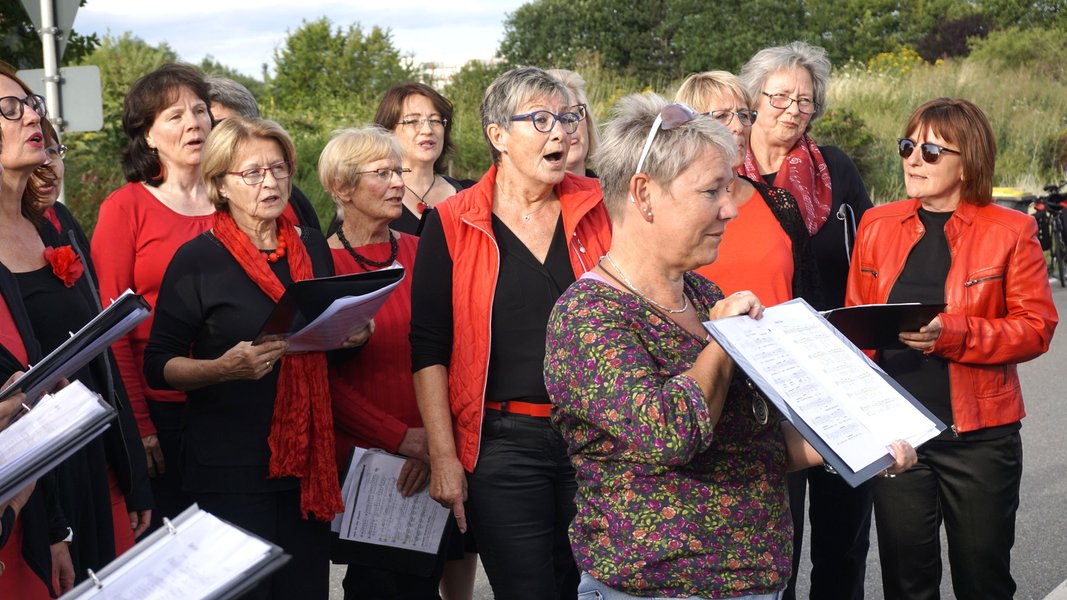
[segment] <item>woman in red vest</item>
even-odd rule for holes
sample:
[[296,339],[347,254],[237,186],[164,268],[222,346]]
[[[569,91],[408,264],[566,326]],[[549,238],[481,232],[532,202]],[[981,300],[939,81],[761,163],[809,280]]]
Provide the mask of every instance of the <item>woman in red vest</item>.
[[452,509],[462,530],[470,521],[484,566],[497,598],[575,598],[578,574],[568,543],[567,528],[574,515],[575,480],[562,440],[548,421],[551,405],[542,379],[547,318],[557,298],[579,276],[593,267],[610,243],[610,226],[598,182],[565,173],[570,137],[578,128],[580,116],[570,111],[567,88],[543,70],[525,67],[506,72],[488,87],[481,108],[482,128],[494,162],[481,181],[440,204],[426,220],[416,260],[412,292],[412,349],[416,394],[427,435],[431,466],[431,496]]

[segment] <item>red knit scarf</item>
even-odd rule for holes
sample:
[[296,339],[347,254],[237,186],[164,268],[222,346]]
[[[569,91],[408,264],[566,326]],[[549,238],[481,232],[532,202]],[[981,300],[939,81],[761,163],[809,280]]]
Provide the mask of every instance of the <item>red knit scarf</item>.
[[[818,147],[809,136],[803,135],[783,160],[775,178],[774,186],[787,189],[796,199],[810,236],[819,231],[828,218],[832,204],[831,181],[827,165]],[[739,173],[757,181],[763,181],[750,147]]]
[[[334,437],[329,389],[327,360],[322,352],[284,355],[281,362],[273,416],[268,442],[271,451],[270,478],[293,476],[300,479],[301,499],[301,512],[306,519],[309,513],[319,520],[329,521],[343,509],[334,453]],[[235,258],[244,271],[269,298],[278,303],[285,289],[269,266],[267,260],[246,234],[239,230],[231,215],[225,211],[217,211],[212,233]],[[293,224],[283,215],[276,220],[278,229],[288,241],[287,256],[290,273],[294,282],[314,278],[310,257]]]

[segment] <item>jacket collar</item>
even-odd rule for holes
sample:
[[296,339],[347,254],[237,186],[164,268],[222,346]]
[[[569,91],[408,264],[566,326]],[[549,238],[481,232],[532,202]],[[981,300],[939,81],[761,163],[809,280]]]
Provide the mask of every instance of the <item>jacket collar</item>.
[[[595,208],[602,196],[599,184],[596,180],[566,173],[564,179],[553,188],[560,200],[565,230],[569,236],[576,228],[578,223],[587,213]],[[487,231],[491,231],[491,224],[494,186],[497,173],[497,165],[491,165],[489,169],[475,185],[455,197],[455,202],[452,209],[457,219],[479,226]]]
[[[981,207],[973,203],[969,202],[961,201],[955,210],[953,215],[953,219],[957,218],[967,225],[971,225]],[[901,201],[903,210],[901,216],[901,222],[914,218],[918,219],[918,212],[922,205],[920,201],[915,199]]]

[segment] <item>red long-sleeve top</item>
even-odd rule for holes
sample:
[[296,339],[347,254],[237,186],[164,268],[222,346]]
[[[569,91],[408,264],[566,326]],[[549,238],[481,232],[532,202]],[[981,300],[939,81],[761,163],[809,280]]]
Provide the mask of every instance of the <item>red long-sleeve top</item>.
[[[411,367],[411,349],[409,339],[411,308],[411,275],[416,253],[418,238],[400,232],[398,240],[399,247],[397,259],[406,271],[405,277],[374,317],[375,331],[368,342],[354,358],[330,366],[330,376],[338,464],[343,466],[354,446],[365,448],[381,448],[395,454],[408,428],[423,426],[416,402]],[[331,249],[337,275],[365,271],[345,249]],[[380,263],[390,256],[390,244],[386,242],[355,248],[361,256]]]

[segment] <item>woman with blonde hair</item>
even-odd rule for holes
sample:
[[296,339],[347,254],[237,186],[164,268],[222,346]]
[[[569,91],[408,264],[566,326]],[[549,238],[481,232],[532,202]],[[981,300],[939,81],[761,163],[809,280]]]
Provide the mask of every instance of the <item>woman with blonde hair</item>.
[[567,158],[567,171],[578,176],[596,177],[596,173],[588,166],[592,163],[588,160],[596,150],[599,143],[599,134],[585,88],[586,83],[583,77],[576,72],[564,69],[551,69],[546,72],[558,79],[565,85],[569,92],[570,109],[579,115],[581,121],[577,130],[570,137],[570,148]]

